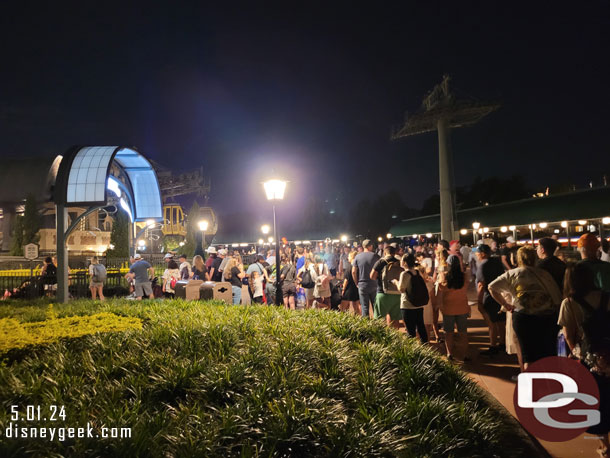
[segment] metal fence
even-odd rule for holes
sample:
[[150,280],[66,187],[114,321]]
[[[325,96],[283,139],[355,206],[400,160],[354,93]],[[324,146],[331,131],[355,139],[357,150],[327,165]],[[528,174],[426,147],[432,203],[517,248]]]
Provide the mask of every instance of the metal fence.
[[[50,296],[54,296],[56,291],[57,286],[53,279],[46,278],[39,275],[28,276],[18,272],[14,274],[3,272],[0,276],[0,289],[2,293],[14,298],[32,299],[37,297]],[[104,294],[108,296],[115,296],[126,295],[129,293],[127,282],[124,277],[126,273],[120,269],[109,268],[107,271],[107,277],[104,283]],[[90,296],[89,284],[90,284],[90,277],[88,271],[76,271],[69,274],[68,285],[70,296],[77,298],[81,298]]]
[[[56,283],[40,276],[40,267],[33,269],[10,269],[0,270],[0,294],[5,294],[15,298],[31,299],[44,296],[54,296],[56,291]],[[106,266],[107,272],[107,278],[104,284],[104,295],[111,296],[127,295],[129,291],[127,282],[124,278],[129,269],[129,258],[119,258],[107,259],[101,258],[100,262]],[[90,276],[87,267],[79,265],[79,268],[71,268],[69,275],[69,292],[71,297],[78,298],[90,297]],[[160,279],[166,267],[163,256],[142,256],[154,267],[156,276]],[[244,264],[249,264],[256,261],[256,255],[248,255],[243,257]]]

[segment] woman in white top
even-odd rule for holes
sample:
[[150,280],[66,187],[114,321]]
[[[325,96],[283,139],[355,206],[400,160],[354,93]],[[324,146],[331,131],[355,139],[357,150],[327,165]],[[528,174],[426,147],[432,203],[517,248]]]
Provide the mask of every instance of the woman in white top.
[[167,298],[175,298],[175,291],[172,285],[173,282],[174,286],[176,281],[180,280],[180,272],[178,264],[172,259],[168,262],[167,268],[164,272],[162,277],[163,283],[162,290]]
[[[557,316],[561,299],[561,294],[556,283],[548,272],[535,266],[537,259],[535,248],[529,246],[524,246],[519,249],[517,253],[518,268],[509,270],[489,284],[488,288],[492,297],[509,312],[513,312],[512,325],[518,340],[522,355],[524,368],[527,369],[528,364],[548,356],[556,356],[557,322]],[[512,301],[507,300],[507,296],[512,297]]]
[[330,282],[331,276],[328,268],[321,256],[316,256],[314,269],[313,270],[313,279],[315,283],[314,292],[314,296],[318,304],[318,308],[330,309],[330,299],[331,293]]

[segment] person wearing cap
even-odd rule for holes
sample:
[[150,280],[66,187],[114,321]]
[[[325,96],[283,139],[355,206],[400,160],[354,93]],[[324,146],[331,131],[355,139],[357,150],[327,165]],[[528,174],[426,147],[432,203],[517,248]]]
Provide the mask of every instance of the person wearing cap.
[[561,260],[555,256],[558,244],[556,241],[548,237],[544,237],[539,240],[539,244],[537,248],[537,254],[539,258],[537,265],[537,267],[541,268],[549,272],[559,287],[560,291],[563,291],[564,276],[566,268],[566,264]]
[[504,273],[504,267],[499,258],[491,256],[491,250],[490,246],[483,243],[478,246],[476,253],[479,261],[476,278],[477,286],[477,302],[478,310],[484,318],[489,328],[490,348],[480,353],[485,356],[492,356],[505,349],[505,338],[506,334],[505,327],[506,315],[501,310],[501,305],[491,296],[488,286],[497,278]]
[[217,257],[217,251],[215,247],[211,246],[206,249],[206,252],[209,254],[208,258],[205,262],[205,264],[209,273],[210,268],[211,268],[215,258]]
[[222,248],[218,251],[218,253],[219,257],[223,260],[222,261],[219,267],[219,271],[222,273],[224,272],[227,265],[230,259],[232,258],[234,254],[239,254],[234,250],[229,253],[228,249]]
[[585,265],[592,270],[594,274],[596,287],[600,288],[603,291],[610,292],[610,264],[600,260],[598,255],[601,244],[596,235],[592,233],[587,233],[580,237],[577,244],[578,250],[580,252],[582,260],[580,263]]
[[142,257],[138,252],[133,257],[134,261],[125,277],[127,279],[132,279],[135,284],[135,295],[137,300],[141,300],[144,295],[147,295],[149,299],[154,299],[154,296],[152,288],[151,279],[155,274],[154,268],[147,261],[142,259]]
[[517,266],[516,254],[518,249],[516,245],[515,240],[512,236],[508,236],[506,240],[506,244],[505,248],[501,252],[501,257],[502,263],[507,271],[516,268]]
[[358,291],[361,305],[361,313],[363,317],[369,317],[369,306],[374,306],[377,292],[377,282],[373,279],[371,279],[370,274],[374,266],[379,259],[378,255],[374,253],[374,245],[371,240],[365,239],[362,244],[363,252],[358,254],[354,259],[352,269],[352,274],[354,281],[358,287]]
[[174,259],[174,253],[172,252],[167,252],[164,256],[164,262],[167,264],[172,260]]

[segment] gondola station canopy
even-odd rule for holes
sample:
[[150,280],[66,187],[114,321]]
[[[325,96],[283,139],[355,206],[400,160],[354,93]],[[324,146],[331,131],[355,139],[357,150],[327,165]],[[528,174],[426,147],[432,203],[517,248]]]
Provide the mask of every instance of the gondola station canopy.
[[[146,220],[163,221],[161,193],[156,174],[152,165],[140,152],[133,148],[117,146],[85,146],[71,148],[61,159],[54,187],[54,199],[56,206],[57,252],[58,262],[58,286],[57,297],[60,302],[67,301],[68,271],[68,256],[65,240],[80,219],[96,209],[114,204],[126,211],[132,223]],[[89,207],[76,221],[68,221],[68,207]]]
[[[526,199],[500,204],[485,206],[457,211],[457,217],[462,234],[473,229],[473,223],[492,230],[504,227],[526,227],[533,226],[544,227],[548,225],[557,224],[564,228],[571,222],[593,221],[598,220],[605,225],[610,222],[610,186],[540,197]],[[420,234],[440,234],[440,214],[403,220],[391,228],[390,232],[400,237],[409,237]]]

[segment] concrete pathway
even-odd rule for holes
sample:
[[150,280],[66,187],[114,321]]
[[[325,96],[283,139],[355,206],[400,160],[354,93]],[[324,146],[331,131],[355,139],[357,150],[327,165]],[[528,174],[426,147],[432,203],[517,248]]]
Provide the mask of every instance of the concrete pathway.
[[[519,374],[519,368],[516,355],[508,355],[504,353],[491,357],[480,356],[479,351],[488,348],[489,342],[488,334],[486,325],[476,306],[476,301],[470,301],[472,316],[469,320],[469,328],[470,346],[469,355],[472,361],[462,367],[471,377],[475,381],[492,395],[516,418],[513,402],[513,397],[516,383],[511,380],[511,376]],[[565,442],[556,442],[538,441],[548,452],[551,456],[557,458],[598,457],[596,450],[598,446],[598,440],[586,433],[573,440]],[[442,345],[433,344],[444,354],[445,350]],[[474,291],[470,297],[474,299]]]

